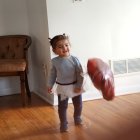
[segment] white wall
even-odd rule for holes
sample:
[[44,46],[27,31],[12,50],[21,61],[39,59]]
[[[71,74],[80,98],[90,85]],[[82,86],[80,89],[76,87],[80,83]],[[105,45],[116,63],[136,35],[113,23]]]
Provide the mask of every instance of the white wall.
[[[113,50],[112,57],[116,59],[116,58],[120,59],[121,58],[131,58],[140,57],[139,51],[140,51],[139,47],[140,45],[140,17],[140,1],[138,0],[118,0],[120,1],[113,0],[111,14],[111,25],[110,29],[111,33],[111,43]],[[125,52],[125,56],[124,54]]]
[[[80,58],[84,66],[86,66],[87,59],[93,57],[98,57],[102,59],[106,62],[111,59],[119,59],[140,57],[139,51],[140,41],[139,36],[140,38],[140,1],[138,0],[85,0],[81,2],[75,2],[74,4],[72,0],[47,0],[48,18],[49,32],[49,36],[52,37],[57,34],[67,33],[70,37],[72,45],[72,53]],[[127,93],[138,92],[140,91],[140,86],[138,83],[140,78],[140,74],[135,75],[127,75],[119,77],[115,77],[116,94],[118,95]],[[97,90],[93,90],[92,94],[87,94],[84,98],[85,100],[90,97],[90,99],[94,98],[101,97]],[[54,57],[53,53],[51,57]]]
[[29,23],[29,33],[32,38],[33,42],[31,47],[32,69],[33,74],[32,78],[32,82],[34,86],[33,89],[33,91],[43,98],[45,100],[52,104],[54,103],[54,96],[49,94],[47,94],[46,82],[47,80],[47,74],[46,72],[49,67],[50,59],[50,46],[48,40],[48,28],[47,13],[46,4],[46,0],[27,0],[28,13]]
[[28,22],[27,11],[27,7],[25,1],[26,0],[0,0],[0,35],[13,34],[18,34],[22,33],[23,34],[27,34],[28,32]]
[[[28,22],[27,11],[27,7],[25,1],[21,0],[0,0],[0,35],[18,34],[28,34]],[[7,95],[11,94],[18,93],[20,92],[19,79],[17,77],[5,78],[0,77],[0,96],[3,95]]]
[[[73,3],[72,0],[47,0],[48,6],[48,13],[49,33],[51,37],[57,34],[64,33],[68,33],[70,36],[73,48],[73,53],[80,56],[85,58],[90,57],[99,57],[109,59],[137,57],[140,57],[138,52],[140,43],[139,39],[140,35],[140,17],[139,19],[140,13],[140,1],[138,0],[84,0],[84,2],[77,2]],[[87,56],[82,55],[86,51]],[[124,50],[127,50],[124,57]],[[80,52],[80,54],[77,53]]]

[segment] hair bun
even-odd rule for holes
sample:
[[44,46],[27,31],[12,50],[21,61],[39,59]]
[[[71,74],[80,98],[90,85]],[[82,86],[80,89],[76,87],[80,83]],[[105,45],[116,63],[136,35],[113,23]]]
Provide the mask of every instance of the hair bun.
[[47,38],[49,39],[50,42],[51,40],[51,38]]

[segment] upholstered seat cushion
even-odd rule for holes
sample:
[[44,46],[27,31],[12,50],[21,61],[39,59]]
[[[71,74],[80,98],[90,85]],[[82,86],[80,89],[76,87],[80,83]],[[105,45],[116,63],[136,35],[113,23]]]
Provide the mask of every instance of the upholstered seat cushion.
[[25,71],[26,66],[26,62],[25,59],[17,59],[19,60],[13,59],[0,59],[0,72],[12,72],[21,71]]

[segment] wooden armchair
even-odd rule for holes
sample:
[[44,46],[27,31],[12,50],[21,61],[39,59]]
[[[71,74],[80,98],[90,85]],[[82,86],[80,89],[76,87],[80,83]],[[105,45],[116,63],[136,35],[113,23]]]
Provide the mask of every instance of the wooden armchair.
[[0,76],[4,77],[11,76],[19,76],[20,78],[21,97],[21,99],[23,106],[26,105],[26,94],[27,92],[28,100],[29,102],[31,98],[31,95],[28,84],[27,74],[28,64],[27,55],[27,51],[29,47],[31,44],[31,37],[30,37],[26,35],[6,35],[4,36],[0,36]]

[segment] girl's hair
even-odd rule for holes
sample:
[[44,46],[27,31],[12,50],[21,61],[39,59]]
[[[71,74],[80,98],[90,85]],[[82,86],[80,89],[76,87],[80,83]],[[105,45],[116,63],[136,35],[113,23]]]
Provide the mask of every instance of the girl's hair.
[[66,39],[69,40],[69,37],[64,34],[60,35],[57,35],[52,38],[53,39],[49,38],[48,37],[51,47],[52,45],[52,47],[54,50],[58,41]]

